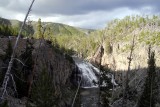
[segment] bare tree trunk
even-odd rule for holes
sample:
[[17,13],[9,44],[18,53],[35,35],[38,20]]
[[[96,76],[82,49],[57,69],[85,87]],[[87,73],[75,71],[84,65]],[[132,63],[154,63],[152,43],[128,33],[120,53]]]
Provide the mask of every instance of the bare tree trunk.
[[[28,10],[24,20],[19,31],[15,44],[13,50],[13,54],[12,52],[11,58],[9,63],[8,68],[5,75],[2,86],[1,95],[0,101],[4,99],[4,95],[7,93],[7,89],[8,81],[10,80],[11,70],[13,63],[13,62],[15,55],[18,43],[19,39],[21,35],[21,33],[26,21],[30,11],[31,11],[32,6],[35,0],[33,0]],[[12,79],[13,81],[13,78]]]
[[124,82],[125,82],[124,86],[123,97],[122,103],[122,107],[125,107],[126,101],[125,103],[126,98],[129,85],[128,86],[129,81],[128,77],[129,75],[131,62],[132,60],[132,56],[134,48],[135,42],[135,35],[134,33],[132,44],[130,55],[130,56],[126,58],[129,60],[128,65],[128,69],[126,74],[126,78]]
[[102,67],[101,65],[102,59],[103,53],[104,55],[104,50],[102,44],[100,47],[100,57],[99,70],[100,70],[99,77],[99,84],[98,82],[99,88],[99,107],[100,105],[101,94],[100,90],[101,92],[100,87],[100,79]]

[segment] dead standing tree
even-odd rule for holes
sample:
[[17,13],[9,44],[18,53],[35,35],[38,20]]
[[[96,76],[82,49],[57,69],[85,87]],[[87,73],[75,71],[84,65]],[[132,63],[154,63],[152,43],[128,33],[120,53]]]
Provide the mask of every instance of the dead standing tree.
[[130,70],[130,69],[132,58],[132,56],[135,44],[135,33],[133,37],[132,44],[130,54],[130,56],[126,58],[129,60],[128,65],[128,69],[126,73],[125,84],[124,85],[123,96],[122,103],[122,107],[126,107],[126,103],[128,103],[126,101],[128,96],[127,96],[129,88],[129,84],[128,86],[129,82],[129,78],[128,78]]
[[15,92],[16,90],[16,86],[14,80],[14,79],[11,73],[11,69],[13,64],[13,60],[15,59],[16,50],[17,48],[18,42],[20,38],[22,30],[26,22],[28,16],[31,10],[33,4],[35,0],[33,0],[31,3],[31,4],[28,10],[23,22],[20,29],[15,43],[11,57],[11,59],[10,59],[8,67],[3,81],[2,87],[0,91],[0,96],[1,94],[0,101],[1,103],[4,99],[5,94],[7,94],[7,88],[9,80],[12,79],[13,84]]

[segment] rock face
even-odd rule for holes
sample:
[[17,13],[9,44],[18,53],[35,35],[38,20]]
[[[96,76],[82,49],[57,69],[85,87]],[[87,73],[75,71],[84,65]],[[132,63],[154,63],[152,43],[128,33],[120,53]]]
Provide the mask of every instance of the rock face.
[[104,54],[104,49],[102,45],[100,46],[99,47],[95,54],[91,59],[90,62],[99,66],[101,63],[102,65],[102,57]]
[[40,41],[36,41],[33,45],[34,49],[32,52],[32,55],[34,59],[34,63],[35,67],[34,68],[34,73],[35,71],[38,75],[38,72],[45,68],[47,68],[47,71],[51,73],[52,74],[54,79],[53,82],[54,80],[54,85],[57,90],[60,89],[61,84],[63,86],[64,86],[68,84],[69,86],[68,82],[69,84],[69,78],[72,72],[72,64],[68,61],[65,59],[65,56],[58,54],[54,51],[53,50],[51,46],[47,44],[44,40],[38,40]]
[[[29,42],[32,48],[31,57],[32,55],[33,64],[28,68],[31,68],[31,70],[26,74],[28,83],[29,84],[33,83],[38,77],[39,79],[39,74],[41,73],[43,69],[51,75],[53,79],[53,84],[55,91],[56,95],[60,98],[63,97],[64,91],[65,90],[64,87],[69,88],[72,86],[71,81],[70,83],[70,78],[73,70],[74,64],[72,63],[68,60],[66,58],[63,54],[61,54],[54,49],[52,45],[44,40],[36,40],[30,39]],[[28,40],[24,39],[20,39],[17,50],[16,51],[16,57],[19,58],[24,53],[26,49],[26,45]],[[7,38],[1,38],[0,41],[0,54],[1,56],[5,56],[5,53],[8,47],[7,46],[8,41],[9,43],[9,39]],[[4,61],[3,58],[0,57],[0,72],[3,71],[3,66],[7,66]],[[68,104],[71,103],[66,100],[62,99],[59,103],[60,106],[63,107]],[[14,44],[16,39],[11,39],[11,43],[12,45]],[[70,97],[73,97],[71,96],[67,98],[71,101]],[[23,96],[26,97],[28,96]],[[62,91],[63,89],[63,93]],[[27,63],[26,64],[27,66]],[[2,81],[1,82],[2,84]]]
[[[130,54],[130,49],[132,42],[133,41],[127,42],[121,42],[123,41],[112,44],[112,52],[109,54],[107,54],[106,50],[105,45],[103,45],[104,51],[104,55],[103,53],[101,65],[112,70],[115,76],[116,81],[120,84],[120,86],[117,90],[116,88],[112,97],[118,100],[116,100],[112,102],[112,107],[119,107],[122,103],[123,87],[121,87],[121,85],[123,86],[125,82],[124,83],[126,76],[126,72],[122,72],[128,70],[128,62],[129,62],[128,58]],[[128,84],[130,88],[131,89],[129,89],[132,94],[133,92],[135,96],[131,96],[131,99],[127,100],[127,107],[136,107],[138,100],[142,94],[142,93],[144,89],[145,81],[147,76],[148,66],[148,47],[150,46],[145,45],[142,43],[137,43],[137,41],[134,47],[132,58],[129,75],[128,76]],[[151,50],[155,52],[155,56],[156,72],[157,74],[155,78],[156,78],[158,86],[160,87],[159,73],[160,69],[159,67],[160,65],[160,47],[153,45],[152,47],[151,45]],[[90,60],[96,63],[96,60],[93,59],[100,59],[99,55],[97,54],[95,54],[93,58]],[[158,106],[160,101],[160,100],[159,99],[156,103]],[[100,53],[100,49],[99,51],[98,49],[96,53]],[[158,90],[160,90],[160,88],[155,89]]]
[[[115,71],[124,71],[128,69],[128,58],[130,54],[130,50],[131,42],[125,43],[120,42],[118,43],[112,44],[112,53],[108,54],[107,53],[105,49],[105,45],[103,45],[104,53],[102,57],[101,65],[102,65]],[[135,44],[132,57],[131,65],[131,69],[147,68],[148,52],[148,46],[141,44],[137,44],[139,43]],[[156,46],[152,46],[152,50],[155,51],[155,55],[156,63],[157,66],[160,66],[160,60],[159,56],[160,54],[160,47]],[[100,52],[100,46],[96,53],[92,58],[91,61],[94,63],[99,63],[100,56],[99,54]]]

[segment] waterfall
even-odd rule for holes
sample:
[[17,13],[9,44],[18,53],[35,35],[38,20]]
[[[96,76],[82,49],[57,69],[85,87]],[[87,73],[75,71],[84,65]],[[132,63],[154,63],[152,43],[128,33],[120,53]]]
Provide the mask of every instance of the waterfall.
[[[76,57],[73,57],[74,62],[75,60],[76,67],[74,75],[74,80],[75,84],[79,84],[79,83],[81,79],[81,87],[84,88],[91,88],[95,87],[94,88],[98,87],[98,84],[99,80],[98,80],[100,75],[102,76],[102,74],[100,74],[100,71],[99,69],[95,67],[90,63],[80,59]],[[119,85],[115,82],[114,75],[110,73],[108,73],[104,75],[109,79],[111,84],[115,86]],[[99,86],[104,87],[109,86],[106,84],[110,84],[106,82],[108,81],[102,81],[102,84]]]
[[89,63],[87,62],[82,61],[84,62],[80,63],[76,63],[76,64],[79,69],[81,73],[82,82],[81,83],[81,87],[86,88],[98,87],[98,76],[99,70]]
[[80,79],[81,81],[81,87],[84,88],[89,88],[98,87],[98,81],[99,69],[95,67],[91,64],[88,62],[82,60],[76,57],[73,57],[74,60],[76,65],[75,73],[74,77],[75,79],[73,80],[77,83],[75,84],[79,84]]
[[[72,82],[74,82],[74,84],[78,86],[79,91],[79,97],[77,98],[77,102],[75,103],[75,107],[99,107],[100,105],[99,101],[100,93],[100,87],[108,88],[112,90],[115,86],[119,85],[116,82],[112,73],[102,71],[101,73],[100,70],[92,65],[92,64],[76,57],[73,57],[73,59],[75,62],[75,67],[74,71],[72,75]],[[99,78],[101,78],[102,79],[100,83],[101,83],[99,88]],[[103,81],[102,76],[105,76],[105,78]],[[80,89],[79,87],[80,85],[81,87]],[[107,80],[105,79],[108,78]]]

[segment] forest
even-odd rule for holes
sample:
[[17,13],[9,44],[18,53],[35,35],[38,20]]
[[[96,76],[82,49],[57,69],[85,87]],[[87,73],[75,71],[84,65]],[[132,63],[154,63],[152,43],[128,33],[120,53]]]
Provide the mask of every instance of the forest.
[[[25,107],[69,107],[75,92],[76,92],[77,86],[71,83],[73,72],[77,69],[73,67],[75,64],[71,56],[75,56],[86,61],[91,63],[100,70],[100,80],[99,84],[108,83],[105,87],[100,87],[100,102],[103,107],[160,107],[159,92],[160,78],[159,74],[160,58],[159,59],[160,51],[160,16],[152,15],[141,16],[139,15],[133,15],[131,16],[127,16],[122,19],[115,19],[109,22],[104,29],[83,29],[57,23],[47,22],[41,22],[40,17],[37,22],[33,21],[28,21],[25,25],[21,35],[21,40],[19,48],[16,54],[16,58],[21,60],[25,66],[16,61],[14,61],[12,73],[13,71],[18,94],[10,92],[10,94],[19,99],[27,96],[27,102]],[[0,51],[0,67],[4,67],[4,69],[0,69],[0,83],[2,84],[6,70],[12,51],[13,44],[16,40],[8,39],[11,36],[15,37],[17,36],[22,22],[14,20],[8,20],[0,17]],[[118,86],[111,84],[108,74],[109,73],[113,74],[116,82]],[[2,102],[1,107],[8,107],[6,102]],[[12,91],[15,86],[10,86]],[[70,95],[70,99],[66,97]]]

